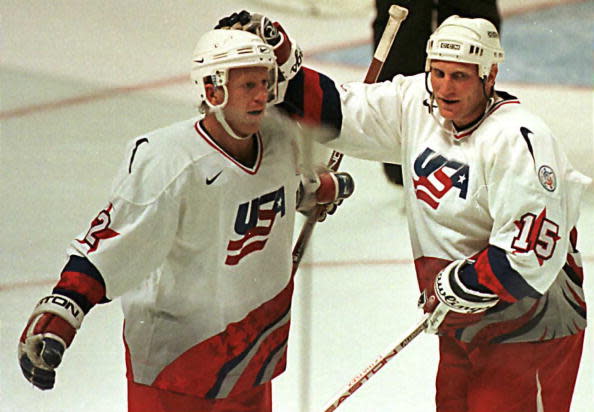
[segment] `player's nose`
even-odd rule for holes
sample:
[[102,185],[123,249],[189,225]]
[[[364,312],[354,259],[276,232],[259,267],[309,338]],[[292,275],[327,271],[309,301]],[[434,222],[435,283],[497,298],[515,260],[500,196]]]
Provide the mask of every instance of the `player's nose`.
[[263,86],[260,86],[254,96],[254,100],[258,103],[263,104],[261,103],[266,104],[266,103],[268,99],[268,91],[267,87]]

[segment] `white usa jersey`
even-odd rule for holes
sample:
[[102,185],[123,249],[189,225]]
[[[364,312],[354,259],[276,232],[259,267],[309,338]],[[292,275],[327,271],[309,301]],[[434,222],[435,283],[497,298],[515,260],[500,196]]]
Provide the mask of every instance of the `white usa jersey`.
[[[526,111],[516,98],[503,92],[490,104],[483,119],[465,130],[458,131],[440,115],[437,107],[428,110],[432,103],[426,90],[424,73],[413,77],[396,76],[392,81],[378,84],[347,84],[337,91],[328,86],[323,93],[324,101],[339,100],[340,115],[330,112],[329,104],[319,118],[340,119],[339,138],[325,142],[329,146],[345,154],[365,159],[402,164],[408,224],[420,289],[424,290],[437,272],[453,260],[468,258],[474,260],[473,268],[476,281],[498,294],[502,302],[488,312],[482,321],[457,331],[457,337],[464,341],[479,341],[492,343],[537,341],[572,335],[586,327],[586,308],[582,286],[583,274],[576,242],[580,199],[590,180],[572,168],[559,143],[540,119]],[[305,79],[314,78],[320,84],[329,84],[306,72]]]
[[292,289],[291,259],[296,193],[299,182],[296,147],[292,138],[283,132],[282,120],[275,111],[267,114],[257,138],[257,159],[252,167],[245,166],[228,155],[206,132],[196,118],[180,122],[140,137],[132,142],[115,182],[109,204],[93,221],[90,228],[71,243],[70,253],[84,256],[97,267],[105,282],[106,296],[111,299],[121,296],[125,318],[124,334],[129,364],[128,378],[138,383],[207,398],[223,398],[270,380],[285,369]]

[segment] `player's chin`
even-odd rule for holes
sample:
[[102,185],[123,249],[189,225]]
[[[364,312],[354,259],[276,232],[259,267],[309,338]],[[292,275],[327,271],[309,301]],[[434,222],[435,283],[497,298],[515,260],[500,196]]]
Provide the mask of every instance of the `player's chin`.
[[262,121],[265,115],[265,110],[253,110],[255,111],[251,111],[247,112],[247,114],[246,119],[248,123],[255,125],[259,125]]
[[448,120],[454,120],[457,116],[459,113],[458,106],[457,108],[457,103],[450,103],[442,102],[438,101],[438,105],[441,116]]

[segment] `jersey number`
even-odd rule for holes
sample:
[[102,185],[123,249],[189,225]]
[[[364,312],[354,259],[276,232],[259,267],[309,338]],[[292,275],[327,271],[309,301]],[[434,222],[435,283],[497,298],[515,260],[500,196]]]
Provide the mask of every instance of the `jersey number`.
[[92,222],[89,230],[82,240],[77,240],[79,243],[88,245],[89,248],[88,253],[94,252],[98,248],[100,240],[111,238],[119,235],[119,233],[109,228],[111,221],[110,213],[113,207],[111,203],[106,209],[102,210]]
[[529,213],[525,214],[520,220],[515,222],[519,230],[518,235],[513,239],[512,247],[518,252],[524,252],[534,251],[541,266],[543,261],[551,258],[554,252],[557,243],[560,238],[559,234],[559,226],[552,221],[546,218],[546,208],[539,216]]

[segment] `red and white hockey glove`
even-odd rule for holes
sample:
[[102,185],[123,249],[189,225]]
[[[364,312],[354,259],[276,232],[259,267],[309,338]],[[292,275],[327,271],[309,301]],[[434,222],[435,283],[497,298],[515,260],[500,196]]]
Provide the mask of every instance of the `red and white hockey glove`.
[[53,388],[55,380],[55,369],[61,362],[64,352],[70,345],[84,318],[84,312],[76,302],[65,296],[58,294],[53,294],[40,300],[36,306],[20,339],[18,350],[19,361],[24,376],[37,387],[44,390]]
[[298,72],[301,67],[303,60],[303,53],[299,46],[291,40],[280,24],[277,22],[271,22],[269,18],[257,13],[252,14],[245,10],[231,15],[220,20],[214,29],[234,29],[248,31],[257,35],[268,44],[273,46],[279,70],[279,82],[292,79]]
[[40,300],[34,309],[20,338],[18,346],[18,358],[24,377],[37,387],[44,390],[53,388],[55,381],[55,370],[60,364],[65,351],[70,345],[86,314],[95,304],[108,301],[105,296],[105,284],[100,274],[94,266],[85,258],[72,255],[62,272],[60,280],[54,288],[52,294]]
[[327,215],[334,213],[343,200],[351,196],[354,190],[354,182],[349,173],[341,172],[324,171],[311,177],[301,176],[301,181],[297,195],[297,210],[303,213],[307,214],[318,205],[325,205],[324,211],[319,216],[318,221],[322,222],[326,219]]
[[425,313],[431,313],[426,332],[435,334],[450,335],[454,334],[457,329],[463,328],[480,320],[484,315],[486,310],[494,306],[500,301],[496,294],[475,290],[464,284],[460,276],[460,272],[469,262],[465,260],[458,260],[451,263],[438,273],[434,281],[420,296],[419,305]]

